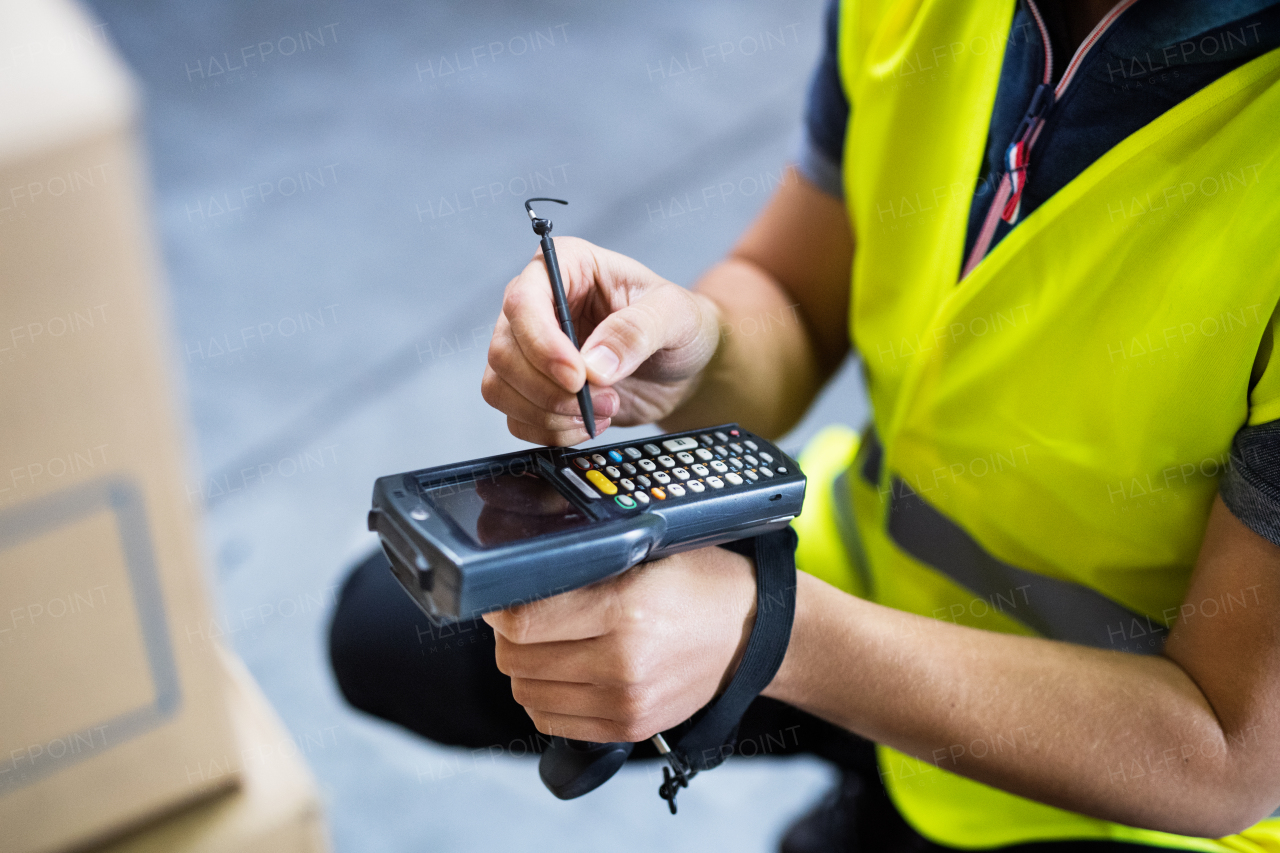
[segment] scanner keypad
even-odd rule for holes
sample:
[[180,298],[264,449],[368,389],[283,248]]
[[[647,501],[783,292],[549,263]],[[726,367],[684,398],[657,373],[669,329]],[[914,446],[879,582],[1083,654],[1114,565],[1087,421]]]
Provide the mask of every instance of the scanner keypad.
[[774,463],[774,457],[739,430],[718,431],[671,439],[660,439],[637,446],[607,448],[571,458],[572,467],[563,469],[566,475],[576,470],[582,474],[574,484],[589,497],[612,496],[618,507],[629,510],[642,509],[656,501],[678,500],[715,491],[747,486],[788,472],[783,466],[766,467]]

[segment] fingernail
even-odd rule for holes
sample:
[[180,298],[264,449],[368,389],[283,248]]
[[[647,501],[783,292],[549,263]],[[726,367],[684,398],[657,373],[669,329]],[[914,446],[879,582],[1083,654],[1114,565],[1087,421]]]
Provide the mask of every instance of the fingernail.
[[602,378],[609,379],[617,369],[620,362],[618,356],[611,350],[603,346],[593,348],[584,354],[584,360],[590,369]]

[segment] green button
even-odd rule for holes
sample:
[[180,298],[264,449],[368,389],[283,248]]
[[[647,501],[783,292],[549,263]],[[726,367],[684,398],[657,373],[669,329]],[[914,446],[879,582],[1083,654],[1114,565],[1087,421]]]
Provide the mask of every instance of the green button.
[[625,495],[617,495],[615,498],[615,502],[620,506],[626,509],[636,508],[637,504],[635,500],[629,496]]

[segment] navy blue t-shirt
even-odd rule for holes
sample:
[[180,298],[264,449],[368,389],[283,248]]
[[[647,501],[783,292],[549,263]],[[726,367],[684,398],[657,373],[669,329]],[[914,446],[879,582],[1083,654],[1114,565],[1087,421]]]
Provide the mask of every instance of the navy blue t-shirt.
[[[1119,142],[1220,77],[1280,45],[1280,3],[1275,0],[1141,0],[1123,12],[1091,50],[1058,101],[1044,114],[1045,124],[1032,151],[1017,221],[1012,225],[1000,220],[988,251],[1038,207]],[[1004,173],[1006,152],[1043,78],[1046,47],[1026,0],[1018,0],[1001,70],[984,159],[969,215],[964,257],[970,256]],[[826,11],[824,51],[810,85],[805,115],[805,134],[796,165],[809,181],[831,195],[842,198],[841,161],[850,107],[840,82],[837,60],[839,2],[830,0]],[[1233,514],[1265,538],[1280,546],[1280,423],[1241,428],[1234,441],[1230,464],[1220,483],[1220,493]],[[1054,57],[1053,82],[1058,82],[1069,60],[1058,5],[1042,4]]]

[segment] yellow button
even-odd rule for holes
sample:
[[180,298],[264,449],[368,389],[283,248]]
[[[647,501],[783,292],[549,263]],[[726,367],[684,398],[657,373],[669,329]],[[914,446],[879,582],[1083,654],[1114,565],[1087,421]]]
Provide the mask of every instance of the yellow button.
[[606,495],[615,495],[617,492],[617,487],[598,470],[591,470],[586,472],[585,476],[593,485]]

